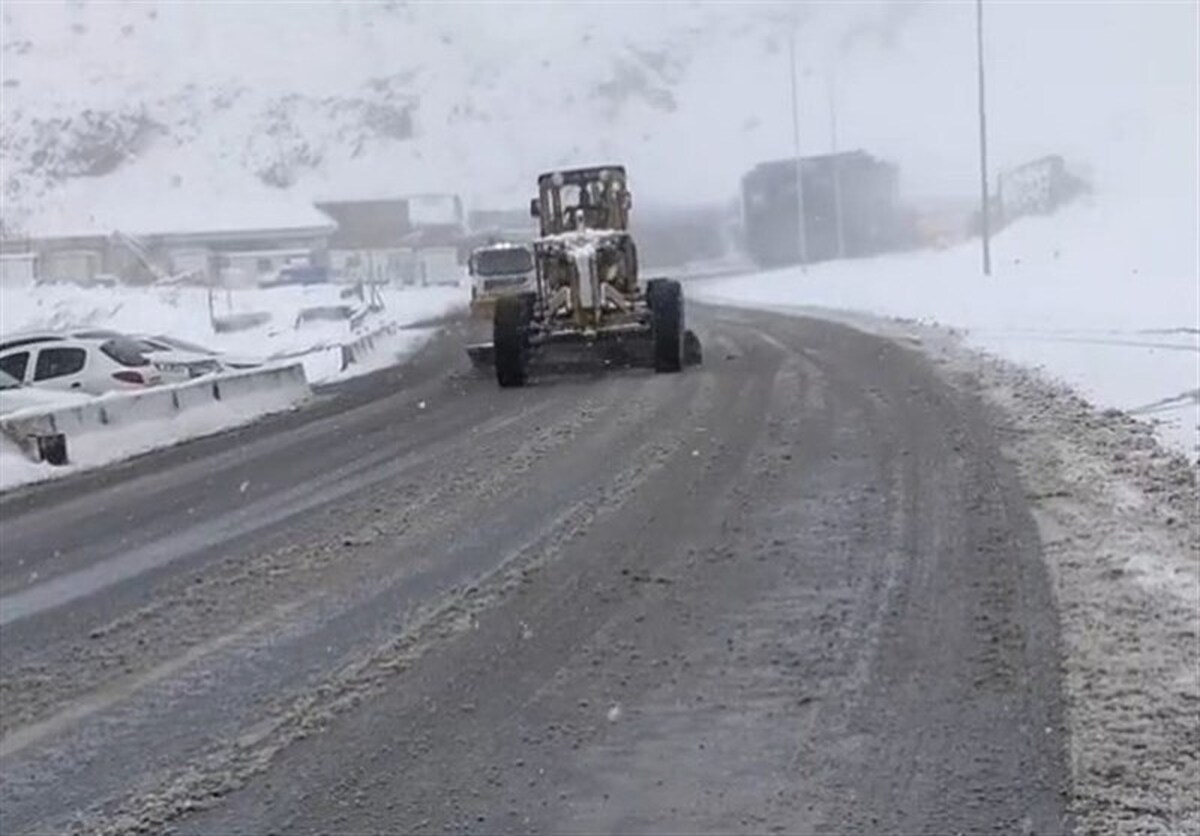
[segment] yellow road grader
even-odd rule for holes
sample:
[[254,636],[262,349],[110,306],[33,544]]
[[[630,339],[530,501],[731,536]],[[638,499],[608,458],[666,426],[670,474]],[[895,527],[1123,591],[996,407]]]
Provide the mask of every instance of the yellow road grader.
[[536,281],[533,290],[499,296],[494,303],[492,343],[468,347],[468,353],[478,366],[491,360],[500,387],[523,386],[544,357],[550,367],[580,361],[607,365],[646,366],[663,373],[678,372],[702,359],[699,338],[685,327],[684,299],[680,282],[663,277],[639,281],[636,245],[629,231],[630,196],[624,166],[609,165],[545,173],[538,177],[538,196],[531,201],[531,214],[540,220],[540,236],[532,243]]

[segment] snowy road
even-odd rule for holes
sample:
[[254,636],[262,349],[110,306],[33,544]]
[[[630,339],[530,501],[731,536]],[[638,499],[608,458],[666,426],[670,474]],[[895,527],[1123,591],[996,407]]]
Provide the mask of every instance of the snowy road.
[[299,413],[0,500],[0,698],[0,832],[163,830],[180,832],[764,832],[1061,832],[1069,793],[1057,618],[1033,520],[983,404],[946,383],[917,352],[830,322],[698,307],[693,317],[706,342],[706,366],[675,377],[638,373],[549,381],[513,392],[467,373],[454,328],[405,366],[344,384]]

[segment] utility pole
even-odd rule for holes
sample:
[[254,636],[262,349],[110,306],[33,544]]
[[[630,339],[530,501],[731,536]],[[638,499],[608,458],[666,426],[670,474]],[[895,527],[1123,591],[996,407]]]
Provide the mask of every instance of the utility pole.
[[798,86],[796,62],[796,22],[793,20],[789,44],[789,56],[792,102],[793,139],[796,174],[798,251],[801,271],[805,272],[808,259],[806,220],[803,178],[800,144],[800,131]]
[[830,129],[830,153],[834,156],[832,161],[834,206],[836,239],[836,254],[839,259],[844,257],[845,252],[840,161],[837,157],[838,149],[835,70],[831,68],[827,75],[827,88]]
[[980,173],[981,191],[981,227],[983,272],[986,277],[991,275],[989,198],[988,189],[986,117],[985,100],[984,46],[983,35],[983,7],[982,0],[976,0],[976,18],[978,82]]
[[834,70],[830,69],[826,76],[829,117],[830,143],[830,153],[836,153],[838,148],[838,129],[835,90],[835,83]]

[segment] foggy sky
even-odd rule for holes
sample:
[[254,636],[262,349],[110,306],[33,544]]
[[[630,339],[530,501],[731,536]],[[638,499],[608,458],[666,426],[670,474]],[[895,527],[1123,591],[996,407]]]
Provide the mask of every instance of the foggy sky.
[[[478,202],[521,201],[537,171],[568,163],[625,161],[641,198],[666,202],[711,201],[733,197],[741,173],[757,162],[793,153],[788,38],[796,37],[802,153],[822,153],[832,148],[834,118],[839,149],[860,147],[900,163],[905,190],[916,194],[973,195],[978,189],[974,8],[972,3],[700,4],[425,4],[351,5],[75,3],[3,3],[4,177],[20,167],[30,143],[17,147],[32,118],[140,103],[172,135],[182,107],[196,108],[198,126],[129,163],[127,186],[149,189],[172,173],[186,182],[213,181],[235,192],[245,171],[246,145],[264,155],[260,114],[291,97],[355,99],[370,79],[403,76],[418,104],[416,137],[352,159],[333,128],[297,105],[287,140],[319,145],[321,164],[297,183],[307,190],[395,182],[399,191],[428,190],[441,184]],[[1191,3],[985,3],[992,170],[1050,152],[1063,153],[1115,188],[1154,189],[1173,179],[1195,180],[1196,6]],[[214,110],[211,101],[220,91],[238,91],[228,112]]]

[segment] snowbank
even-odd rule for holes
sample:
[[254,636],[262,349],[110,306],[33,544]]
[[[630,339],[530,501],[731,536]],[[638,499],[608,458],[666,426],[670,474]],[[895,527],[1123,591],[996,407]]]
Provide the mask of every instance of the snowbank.
[[1059,612],[1072,778],[1072,805],[1079,833],[1200,833],[1200,762],[1193,756],[1200,685],[1200,508],[1195,469],[1154,442],[1145,426],[1118,414],[1096,412],[1076,396],[1002,361],[975,358],[934,337],[924,342],[927,351],[968,389],[977,389],[1000,408],[1003,450],[1020,470],[1039,530]]
[[814,265],[803,271],[793,268],[697,284],[691,295],[702,300],[759,307],[811,306],[862,311],[883,316],[916,320],[966,330],[969,345],[1043,372],[1072,386],[1097,405],[1124,410],[1154,421],[1163,441],[1195,458],[1200,424],[1200,273],[1196,261],[1196,226],[1187,231],[1188,215],[1165,217],[1160,209],[1144,204],[1111,204],[1098,198],[1051,216],[1018,222],[994,239],[992,277],[982,277],[978,242],[947,250]]
[[[249,423],[267,415],[296,408],[311,396],[310,386],[296,364],[234,373],[135,392],[117,392],[104,395],[78,406],[45,410],[37,408],[10,413],[0,423],[0,491],[114,463],[147,452]],[[21,451],[15,439],[58,432],[66,436],[69,464],[58,466],[32,462]]]
[[240,401],[237,405],[214,403],[196,407],[172,419],[140,422],[116,428],[104,433],[86,434],[69,440],[70,464],[58,466],[30,461],[13,442],[5,437],[0,443],[0,492],[28,484],[58,478],[111,464],[145,453],[247,424],[274,412],[284,411],[292,407],[291,403],[278,404],[269,398],[259,402]]
[[[168,334],[236,356],[302,365],[308,384],[332,383],[396,364],[418,349],[437,329],[419,326],[419,322],[436,319],[466,305],[465,287],[434,287],[384,291],[385,310],[369,314],[357,330],[346,320],[297,323],[298,314],[304,309],[348,302],[340,298],[340,288],[329,286],[295,287],[218,292],[213,300],[216,315],[259,311],[271,314],[269,321],[259,327],[235,333],[215,333],[210,319],[208,291],[194,288],[84,288],[62,285],[22,289],[0,288],[0,337],[28,330],[96,326],[137,333]],[[68,433],[70,465],[61,468],[29,461],[11,439],[0,437],[0,491],[96,467],[245,424],[271,413],[295,407],[299,401],[294,393],[270,390],[217,401],[192,403],[184,410],[104,428],[103,432]],[[343,347],[347,345],[361,346],[348,365]],[[96,404],[122,400],[121,394],[98,397]]]
[[[343,304],[361,305],[357,299],[340,299],[340,287],[329,285],[219,291],[211,298],[216,316],[260,311],[270,314],[270,320],[257,328],[231,333],[215,333],[210,319],[208,291],[197,288],[85,288],[63,285],[19,289],[0,287],[0,337],[25,330],[96,326],[134,333],[165,334],[188,340],[228,354],[261,359],[290,359],[302,362],[311,384],[327,383],[369,371],[371,366],[358,363],[343,370],[340,360],[340,346],[368,331],[390,323],[403,327],[425,320],[435,319],[467,304],[467,289],[458,287],[431,287],[384,290],[385,310],[370,314],[356,331],[347,320],[297,323],[298,314],[305,308]],[[391,342],[393,363],[421,344],[412,331],[403,331]]]

